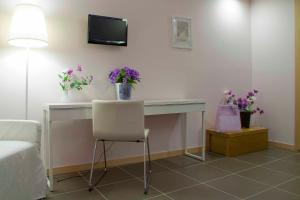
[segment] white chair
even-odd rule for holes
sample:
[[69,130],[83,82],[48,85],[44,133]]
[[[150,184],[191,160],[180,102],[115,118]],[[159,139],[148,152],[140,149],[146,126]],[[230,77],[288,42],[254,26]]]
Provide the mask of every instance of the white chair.
[[7,120],[0,120],[0,193],[0,200],[7,200],[18,199],[27,200],[40,199],[46,197],[47,186],[45,169],[40,156],[41,134],[41,125],[37,122],[33,121]]
[[[89,191],[92,191],[95,186],[99,183],[106,174],[108,170],[107,165],[106,151],[105,144],[106,141],[129,142],[144,142],[144,193],[147,194],[149,186],[149,176],[151,172],[150,155],[148,135],[149,135],[149,129],[144,129],[144,101],[112,101],[94,100],[92,104],[93,120],[93,134],[96,139],[94,147],[93,157],[89,183],[90,185]],[[93,175],[95,159],[97,144],[101,140],[103,145],[104,165],[104,172],[93,184]],[[148,167],[146,164],[146,154],[148,154]]]

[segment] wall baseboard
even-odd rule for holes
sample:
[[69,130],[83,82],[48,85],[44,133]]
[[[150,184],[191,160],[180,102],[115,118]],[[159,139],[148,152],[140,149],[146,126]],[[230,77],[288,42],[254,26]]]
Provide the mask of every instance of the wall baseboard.
[[[54,168],[54,175],[69,173],[82,171],[89,170],[90,170],[91,166],[91,164],[82,164],[80,165],[76,165],[60,167]],[[107,161],[107,165],[110,167],[121,166],[121,165],[132,164],[136,163],[143,162],[144,157],[142,156],[136,156],[134,157],[130,157],[112,160]],[[184,155],[184,150],[177,150],[173,151],[163,152],[151,154],[151,160],[155,160]],[[190,148],[188,151],[191,153],[199,153],[203,150],[202,149],[201,147],[193,147],[195,148]],[[103,168],[104,166],[104,162],[100,162],[95,164],[95,168]]]
[[269,141],[269,146],[271,147],[275,147],[288,150],[295,151],[296,151],[296,149],[294,145],[283,143],[278,142],[274,141]]

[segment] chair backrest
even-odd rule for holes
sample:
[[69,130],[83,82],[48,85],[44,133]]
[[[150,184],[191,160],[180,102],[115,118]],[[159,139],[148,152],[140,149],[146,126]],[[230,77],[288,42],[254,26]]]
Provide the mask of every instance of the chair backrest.
[[144,131],[144,101],[113,101],[95,100],[92,102],[93,122],[93,136],[100,140],[125,141],[133,141],[142,140],[145,138]]

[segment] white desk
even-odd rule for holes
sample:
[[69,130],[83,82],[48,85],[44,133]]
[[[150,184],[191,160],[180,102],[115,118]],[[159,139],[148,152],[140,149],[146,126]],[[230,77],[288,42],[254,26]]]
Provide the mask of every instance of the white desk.
[[[204,124],[205,102],[200,99],[179,99],[177,100],[157,100],[145,101],[144,112],[146,116],[154,115],[173,114],[181,114],[182,120],[182,131],[185,136],[184,147],[186,155],[203,161],[205,160],[205,133]],[[47,138],[47,144],[45,144],[45,152],[49,152],[45,159],[48,159],[48,174],[49,178],[48,181],[48,185],[51,191],[53,191],[53,173],[52,134],[51,135],[52,123],[59,121],[66,121],[75,120],[92,119],[92,103],[90,102],[88,103],[50,103],[45,105],[43,109],[44,125],[44,129],[45,138]],[[188,152],[187,142],[187,125],[186,121],[187,119],[186,114],[190,112],[202,112],[202,155],[200,156],[195,155]]]

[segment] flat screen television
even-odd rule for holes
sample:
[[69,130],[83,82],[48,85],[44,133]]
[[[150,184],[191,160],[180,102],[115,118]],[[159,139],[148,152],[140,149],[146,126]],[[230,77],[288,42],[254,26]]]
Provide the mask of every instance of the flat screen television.
[[88,17],[88,43],[99,44],[110,45],[123,46],[127,46],[127,38],[128,26],[127,19],[118,18],[102,16],[92,15],[90,14]]

